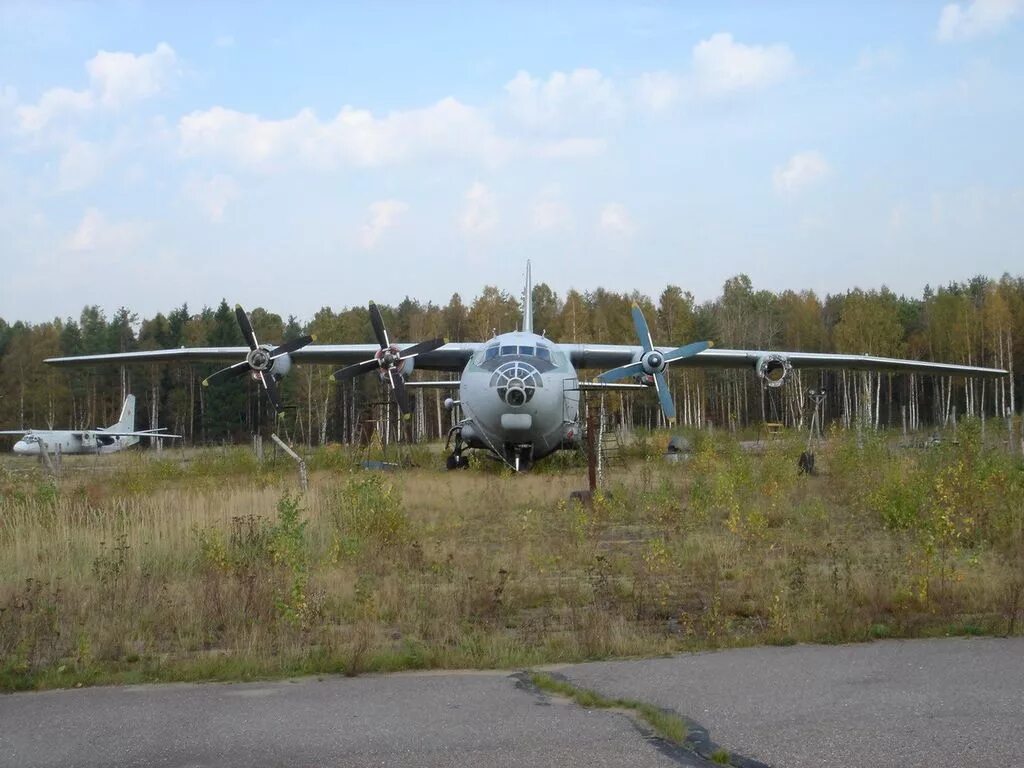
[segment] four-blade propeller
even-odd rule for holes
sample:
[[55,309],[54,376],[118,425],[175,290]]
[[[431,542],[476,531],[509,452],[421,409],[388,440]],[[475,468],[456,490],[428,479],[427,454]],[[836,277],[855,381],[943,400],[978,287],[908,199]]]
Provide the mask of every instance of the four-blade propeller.
[[242,334],[250,350],[244,360],[213,373],[201,383],[205,386],[238,377],[250,372],[254,379],[260,381],[276,411],[280,413],[283,408],[273,370],[277,360],[313,342],[316,337],[309,335],[302,336],[274,347],[259,344],[248,316],[240,305],[236,305],[235,312]]
[[338,382],[347,381],[376,369],[388,380],[403,418],[409,419],[411,411],[411,405],[406,388],[402,369],[405,361],[410,360],[420,354],[432,351],[444,345],[446,341],[440,337],[415,344],[402,350],[391,344],[380,311],[375,303],[369,302],[369,311],[371,324],[380,349],[372,358],[346,367],[335,372],[332,378]]
[[708,341],[695,342],[664,353],[654,347],[649,328],[645,318],[638,304],[634,303],[632,307],[632,315],[635,329],[642,348],[642,354],[638,361],[604,372],[598,376],[598,381],[611,382],[630,377],[649,375],[653,377],[654,384],[664,416],[670,424],[675,421],[675,407],[664,374],[669,364],[696,355],[713,346],[712,342]]

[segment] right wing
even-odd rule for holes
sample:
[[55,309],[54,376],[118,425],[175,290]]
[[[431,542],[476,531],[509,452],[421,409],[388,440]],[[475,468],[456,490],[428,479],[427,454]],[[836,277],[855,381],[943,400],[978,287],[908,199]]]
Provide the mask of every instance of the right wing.
[[[683,368],[757,368],[760,362],[772,357],[785,360],[795,369],[844,369],[926,373],[930,374],[993,377],[1007,375],[1006,370],[975,366],[865,355],[765,350],[743,350],[711,348],[672,364],[673,371]],[[568,355],[577,369],[612,369],[638,360],[643,351],[640,346],[614,345],[560,344],[559,348]],[[657,347],[663,354],[672,350],[668,347]]]

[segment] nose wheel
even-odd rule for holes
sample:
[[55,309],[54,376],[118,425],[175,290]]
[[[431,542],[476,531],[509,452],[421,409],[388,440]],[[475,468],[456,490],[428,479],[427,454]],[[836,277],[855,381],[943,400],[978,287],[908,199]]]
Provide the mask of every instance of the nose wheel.
[[446,458],[446,468],[449,470],[466,469],[469,465],[468,457],[462,455],[461,451],[455,451]]

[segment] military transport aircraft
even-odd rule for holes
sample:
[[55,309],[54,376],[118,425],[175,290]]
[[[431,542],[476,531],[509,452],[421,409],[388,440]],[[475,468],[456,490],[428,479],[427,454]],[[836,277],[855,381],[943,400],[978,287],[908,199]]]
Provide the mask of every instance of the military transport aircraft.
[[[308,335],[277,346],[259,343],[244,309],[236,306],[236,316],[249,347],[187,348],[54,358],[45,361],[55,365],[87,366],[100,363],[191,362],[238,361],[208,377],[204,385],[248,374],[260,382],[276,409],[282,409],[276,382],[296,363],[347,365],[332,375],[340,382],[375,370],[389,384],[402,415],[408,417],[411,407],[404,380],[414,369],[461,372],[460,381],[431,383],[458,388],[462,416],[449,433],[455,444],[446,464],[450,470],[467,465],[462,453],[465,447],[486,450],[517,470],[561,448],[577,447],[582,436],[579,391],[599,389],[655,389],[664,415],[670,424],[676,414],[664,374],[669,365],[723,368],[752,368],[767,387],[780,387],[794,368],[843,368],[931,373],[943,375],[1004,376],[1004,370],[863,355],[719,349],[706,340],[676,347],[655,347],[642,311],[635,304],[631,311],[639,345],[560,344],[534,332],[532,322],[530,267],[528,262],[521,331],[499,334],[487,342],[447,343],[439,338],[412,344],[391,341],[377,305],[369,303],[370,318],[377,344],[318,344]],[[607,369],[595,381],[579,382],[577,369]]]
[[39,456],[42,452],[68,454],[102,454],[113,453],[137,444],[142,437],[177,439],[182,436],[166,434],[164,428],[135,431],[135,395],[128,395],[125,399],[119,421],[110,427],[87,430],[2,430],[0,435],[24,435],[14,446],[13,453],[21,455]]

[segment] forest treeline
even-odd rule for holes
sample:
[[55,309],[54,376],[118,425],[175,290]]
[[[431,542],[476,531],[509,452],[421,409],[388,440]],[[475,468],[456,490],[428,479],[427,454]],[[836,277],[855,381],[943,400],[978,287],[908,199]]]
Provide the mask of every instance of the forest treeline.
[[[668,285],[656,299],[636,293],[570,291],[561,297],[543,282],[533,288],[534,327],[555,341],[636,344],[629,308],[634,301],[642,307],[660,346],[711,338],[718,347],[873,354],[1005,368],[1014,374],[999,380],[842,372],[795,372],[779,390],[764,391],[753,371],[672,370],[670,381],[681,423],[739,428],[763,419],[801,425],[808,416],[807,387],[826,388],[825,419],[874,427],[900,426],[905,418],[911,427],[948,422],[954,414],[1001,417],[1020,410],[1021,362],[1024,358],[1024,277],[976,278],[935,289],[926,286],[921,297],[899,296],[886,289],[820,296],[810,291],[756,291],[746,275],[727,279],[720,298],[700,304],[678,286]],[[165,426],[196,444],[241,439],[273,425],[260,389],[247,379],[205,389],[201,380],[221,366],[170,364],[58,369],[42,363],[48,357],[192,346],[244,345],[232,308],[223,300],[218,307],[192,311],[187,305],[146,319],[123,307],[109,318],[96,306],[86,306],[78,317],[36,324],[0,321],[0,422],[5,428],[90,427],[115,422],[124,392],[138,396],[138,427]],[[372,375],[342,388],[329,382],[330,366],[297,366],[282,382],[282,393],[291,407],[275,428],[307,444],[351,440],[381,394]],[[484,341],[494,333],[515,330],[521,322],[519,297],[488,285],[469,303],[455,293],[445,306],[406,298],[396,306],[381,308],[392,338],[410,342],[440,336],[450,341]],[[259,307],[250,313],[258,339],[277,342],[312,332],[321,343],[371,343],[374,338],[365,306],[336,311],[324,306],[306,323]],[[608,406],[615,418],[640,426],[654,426],[660,417],[653,396],[609,396]],[[444,433],[449,423],[438,392],[417,392],[417,430],[430,438]]]

